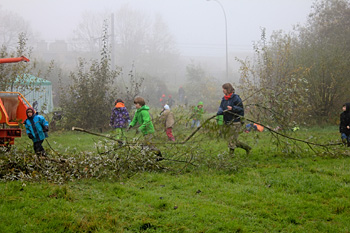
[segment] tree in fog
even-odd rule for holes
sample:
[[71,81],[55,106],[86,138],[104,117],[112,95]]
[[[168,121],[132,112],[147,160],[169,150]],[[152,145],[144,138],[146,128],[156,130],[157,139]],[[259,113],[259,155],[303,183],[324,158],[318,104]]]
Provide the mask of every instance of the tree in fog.
[[[33,85],[38,80],[37,78],[29,79],[29,75],[34,75],[34,77],[38,77],[42,74],[42,70],[37,68],[37,63],[35,59],[31,59],[31,54],[32,48],[28,47],[27,42],[27,38],[24,33],[20,33],[16,41],[17,47],[14,49],[10,49],[3,45],[0,49],[0,58],[7,58],[24,56],[30,59],[30,63],[22,62],[5,64],[1,64],[0,69],[0,90],[5,90],[12,91],[16,90],[21,92],[33,90],[35,88],[40,88]],[[46,73],[50,73],[50,68],[46,69]]]
[[164,80],[172,80],[178,71],[179,58],[179,54],[175,45],[174,36],[170,34],[168,26],[160,15],[156,15],[153,21],[152,26],[147,33],[147,37],[144,42],[145,46],[145,50],[142,54],[140,66],[142,70],[149,74],[160,78]]
[[311,112],[317,119],[327,121],[333,116],[338,116],[339,111],[343,103],[349,101],[350,71],[350,46],[349,42],[350,34],[350,4],[348,0],[323,0],[314,4],[313,9],[308,18],[308,22],[304,27],[300,27],[299,42],[296,52],[298,55],[298,61],[303,65],[310,68],[310,75],[308,76],[309,88],[309,102],[311,106]]
[[40,70],[44,70],[46,72],[40,72],[40,77],[42,77],[47,80],[51,82],[52,86],[52,90],[53,104],[56,108],[60,105],[59,101],[60,83],[66,83],[66,84],[70,82],[69,75],[69,71],[66,69],[64,69],[62,64],[61,64],[56,60],[47,61],[40,58],[38,58],[36,64],[35,68],[35,72],[39,72]]
[[195,106],[200,101],[204,101],[204,109],[211,111],[216,111],[219,105],[219,102],[222,91],[221,87],[222,83],[212,77],[209,76],[204,69],[201,64],[197,64],[193,61],[186,66],[186,77],[187,79],[184,88],[187,94],[186,95],[188,98],[189,104]]
[[108,14],[95,14],[91,12],[83,12],[81,21],[73,32],[71,40],[71,46],[73,50],[83,52],[88,52],[92,54],[92,56],[97,55],[101,48],[102,37],[101,36],[102,34],[103,22]]
[[123,67],[131,67],[131,63],[136,65],[140,63],[140,59],[145,52],[147,48],[146,43],[148,37],[148,33],[151,27],[151,22],[148,16],[141,12],[136,10],[131,9],[129,6],[125,5],[116,12],[115,17],[115,29],[116,53],[116,59],[118,63]]
[[350,62],[349,56],[350,52],[349,38],[350,34],[350,9],[348,0],[323,0],[315,3],[309,16],[308,23],[304,26],[299,25],[293,33],[285,34],[281,32],[274,32],[269,41],[266,40],[263,32],[263,38],[256,50],[255,61],[242,61],[241,72],[242,82],[246,92],[244,96],[248,96],[256,92],[252,102],[254,112],[259,106],[259,112],[255,112],[255,116],[262,116],[263,111],[266,120],[270,119],[273,122],[297,123],[309,122],[318,124],[333,121],[334,116],[337,120],[341,104],[348,101]]
[[20,16],[19,15],[12,12],[3,10],[0,7],[0,44],[1,46],[5,46],[8,50],[12,50],[16,49],[19,35],[21,34],[25,34],[27,39],[31,39],[33,37],[33,33],[31,28],[28,22]]
[[178,70],[179,58],[175,43],[173,36],[169,31],[168,27],[161,16],[156,14],[154,18],[139,11],[134,10],[127,6],[124,6],[116,12],[115,30],[116,48],[116,60],[121,67],[126,68],[130,67],[132,63],[139,74],[140,72],[146,76],[150,76],[154,79],[158,79],[168,83],[173,80],[178,76]]
[[166,24],[160,16],[156,15],[154,19],[148,15],[137,10],[135,10],[126,5],[114,12],[114,37],[112,39],[111,24],[111,19],[112,13],[96,14],[90,13],[86,13],[81,23],[74,32],[74,41],[78,44],[82,42],[85,48],[74,46],[78,51],[89,50],[93,53],[98,48],[100,43],[99,24],[104,19],[108,20],[109,28],[109,42],[114,39],[114,47],[111,51],[115,56],[115,63],[122,68],[126,77],[129,70],[133,69],[137,73],[143,76],[161,80],[173,81],[179,77],[179,57],[176,49],[174,40]]
[[[115,36],[111,39],[111,28],[108,28],[109,43],[114,38],[115,44],[115,51],[110,51],[116,53],[116,59],[118,64],[123,67],[131,67],[144,51],[145,49],[145,40],[147,32],[150,27],[150,22],[145,14],[143,14],[138,11],[130,9],[128,6],[122,6],[115,14],[115,22],[114,24]],[[108,23],[109,27],[111,27],[111,22],[112,10],[103,14],[89,12],[85,12],[82,17],[81,21],[73,32],[72,41],[73,48],[77,51],[84,52],[89,52],[95,55],[100,49],[102,40],[101,34],[103,22],[105,19]]]
[[107,25],[106,23],[103,29],[101,56],[100,60],[94,60],[89,63],[82,59],[79,60],[79,64],[75,71],[71,72],[70,76],[72,83],[67,86],[62,86],[60,101],[62,109],[66,117],[67,122],[64,123],[69,128],[73,126],[81,127],[89,129],[97,129],[106,128],[108,125],[111,109],[112,109],[116,94],[113,85],[114,81],[119,74],[119,70],[111,69],[110,60],[110,50],[108,44],[108,34]]
[[171,92],[168,87],[166,80],[167,79],[152,76],[147,74],[143,74],[142,76],[144,79],[140,94],[143,96],[145,96],[149,103],[149,105],[152,105],[160,108],[161,106],[159,101],[162,95],[166,95],[165,99],[167,99],[169,94],[171,94]]
[[127,75],[121,74],[118,78],[115,88],[118,94],[118,98],[122,98],[125,102],[126,107],[130,110],[133,105],[133,101],[136,96],[141,96],[145,98],[148,104],[153,106],[160,107],[159,102],[159,98],[164,94],[168,95],[170,92],[164,80],[160,78],[154,77],[144,73],[137,73],[135,69],[131,69]]
[[296,123],[300,123],[300,119],[306,115],[308,106],[307,97],[308,94],[306,76],[308,75],[308,69],[302,66],[299,66],[293,53],[293,47],[295,42],[290,35],[285,35],[281,32],[275,32],[271,37],[269,43],[265,37],[265,30],[263,30],[261,40],[255,46],[255,55],[253,61],[247,60],[241,60],[241,79],[242,99],[250,98],[245,103],[247,111],[257,119],[270,124],[275,124],[287,128]]
[[122,73],[119,78],[118,76],[118,81],[116,84],[115,88],[117,95],[115,99],[120,98],[118,99],[123,99],[124,102],[127,109],[131,109],[133,105],[133,102],[135,97],[140,95],[142,91],[141,90],[143,85],[144,79],[143,77],[135,72],[135,69],[132,68],[128,73],[126,78]]

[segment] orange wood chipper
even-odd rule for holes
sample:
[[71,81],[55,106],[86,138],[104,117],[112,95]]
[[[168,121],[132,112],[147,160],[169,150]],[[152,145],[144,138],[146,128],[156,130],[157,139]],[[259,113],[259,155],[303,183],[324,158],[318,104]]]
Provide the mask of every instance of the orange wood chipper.
[[[4,146],[9,147],[14,144],[14,139],[17,137],[21,137],[21,131],[20,124],[27,118],[26,113],[26,109],[31,106],[30,104],[21,93],[17,92],[0,91],[0,125],[3,125],[0,129],[0,146]],[[0,63],[10,63],[24,61],[28,62],[30,60],[23,56],[16,58],[0,58]]]

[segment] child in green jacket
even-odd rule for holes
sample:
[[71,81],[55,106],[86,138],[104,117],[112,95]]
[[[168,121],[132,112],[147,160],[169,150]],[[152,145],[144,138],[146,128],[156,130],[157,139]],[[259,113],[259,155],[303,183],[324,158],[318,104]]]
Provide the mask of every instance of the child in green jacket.
[[135,97],[134,102],[135,106],[137,110],[130,124],[128,129],[135,126],[137,123],[140,125],[138,129],[137,130],[143,134],[144,138],[144,144],[148,146],[143,146],[143,149],[144,148],[148,147],[150,150],[155,152],[157,156],[158,156],[157,161],[163,160],[160,150],[153,145],[151,143],[153,137],[153,133],[155,132],[153,124],[150,116],[149,111],[150,108],[146,105],[145,106],[145,102],[144,98],[140,97]]
[[133,119],[130,124],[129,127],[130,128],[136,125],[136,123],[139,123],[140,127],[139,125],[138,131],[139,131],[144,135],[142,136],[151,135],[154,133],[154,127],[150,117],[149,110],[150,108],[146,105],[145,104],[145,100],[141,97],[135,97],[134,102],[135,106],[137,110],[135,114]]
[[191,128],[193,128],[196,124],[196,127],[199,127],[200,126],[200,122],[202,118],[204,111],[203,106],[203,102],[201,101],[199,101],[198,105],[194,108],[192,117],[192,121]]

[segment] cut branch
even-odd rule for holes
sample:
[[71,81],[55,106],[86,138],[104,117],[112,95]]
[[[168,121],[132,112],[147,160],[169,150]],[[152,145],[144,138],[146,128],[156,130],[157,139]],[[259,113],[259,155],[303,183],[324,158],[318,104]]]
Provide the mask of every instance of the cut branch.
[[82,128],[74,127],[72,127],[73,132],[74,131],[78,131],[90,134],[97,136],[98,136],[110,139],[111,140],[117,141],[118,142],[123,143],[123,141],[115,138],[111,137],[101,134],[96,133],[86,130]]

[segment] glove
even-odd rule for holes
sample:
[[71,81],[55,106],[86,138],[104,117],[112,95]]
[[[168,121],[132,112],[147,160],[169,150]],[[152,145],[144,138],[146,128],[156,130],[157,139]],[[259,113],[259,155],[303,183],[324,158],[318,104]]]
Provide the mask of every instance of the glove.
[[48,132],[49,131],[49,127],[48,126],[44,126],[43,128],[43,132]]
[[31,134],[28,134],[28,136],[31,140],[32,139],[35,137]]

